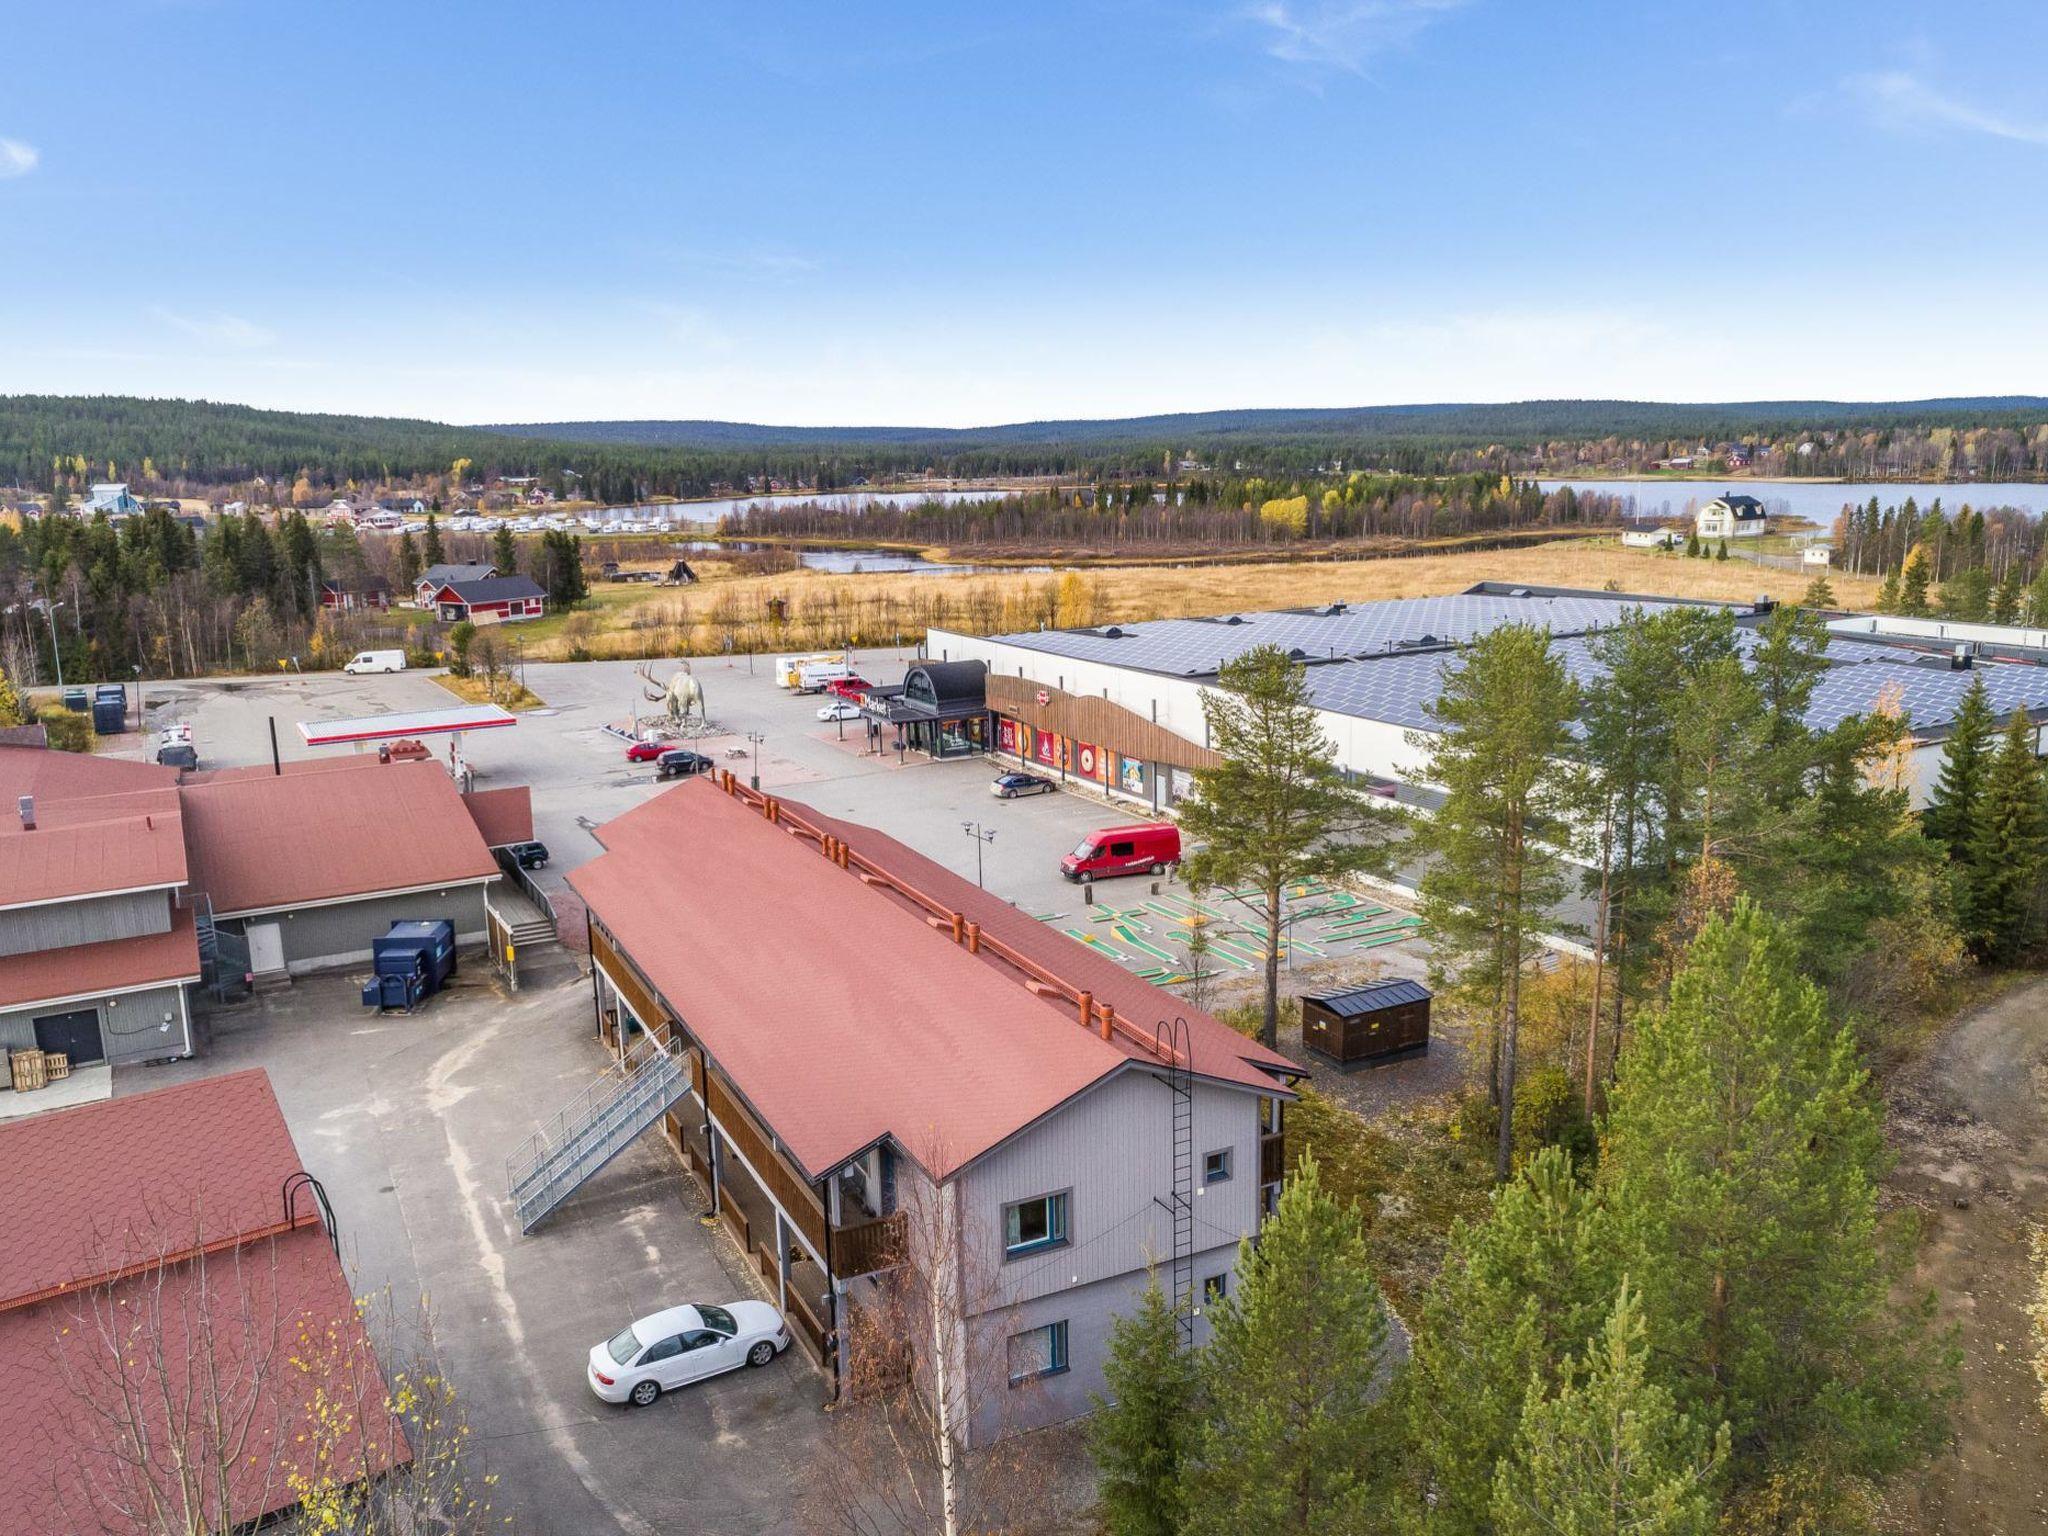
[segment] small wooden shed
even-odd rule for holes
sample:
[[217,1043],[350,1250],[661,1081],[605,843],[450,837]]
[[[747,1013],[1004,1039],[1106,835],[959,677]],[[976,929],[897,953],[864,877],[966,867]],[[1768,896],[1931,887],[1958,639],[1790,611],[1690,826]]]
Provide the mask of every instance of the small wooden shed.
[[1427,987],[1408,979],[1387,979],[1336,992],[1301,995],[1303,1046],[1346,1071],[1365,1066],[1382,1064],[1427,1051],[1432,994]]

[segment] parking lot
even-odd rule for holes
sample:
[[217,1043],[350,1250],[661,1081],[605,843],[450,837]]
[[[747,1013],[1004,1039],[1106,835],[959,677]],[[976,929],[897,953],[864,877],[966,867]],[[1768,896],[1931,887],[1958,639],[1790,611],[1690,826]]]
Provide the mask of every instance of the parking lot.
[[531,1235],[521,1235],[504,1192],[504,1159],[546,1109],[573,1096],[603,1063],[590,1031],[590,992],[570,966],[551,984],[507,995],[474,964],[417,1016],[365,1014],[347,977],[315,978],[210,1016],[209,1047],[190,1062],[120,1072],[118,1093],[257,1066],[267,1069],[307,1167],[323,1181],[335,1209],[342,1250],[360,1295],[389,1289],[401,1318],[418,1296],[429,1299],[442,1355],[497,1484],[493,1502],[524,1533],[778,1532],[799,1529],[787,1496],[820,1451],[826,1381],[794,1347],[766,1369],[748,1369],[667,1395],[646,1410],[610,1407],[595,1400],[582,1378],[587,1350],[636,1317],[684,1300],[724,1301],[758,1294],[725,1234],[697,1222],[704,1204],[661,1139],[645,1136]]

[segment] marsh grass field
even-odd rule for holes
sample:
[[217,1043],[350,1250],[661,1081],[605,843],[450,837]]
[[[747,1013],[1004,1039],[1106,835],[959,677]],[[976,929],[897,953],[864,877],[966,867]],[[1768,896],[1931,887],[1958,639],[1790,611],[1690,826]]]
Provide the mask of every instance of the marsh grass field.
[[[1261,564],[1095,565],[1063,571],[1011,571],[964,574],[831,574],[804,569],[770,575],[743,574],[713,558],[699,564],[700,583],[683,589],[623,585],[598,587],[579,609],[520,626],[528,659],[577,660],[911,643],[933,626],[983,634],[1307,605],[1451,593],[1485,579],[1743,602],[1765,594],[1781,600],[1798,599],[1812,579],[1807,572],[1624,548],[1607,536],[1513,548],[1368,559],[1325,559]],[[1869,606],[1877,592],[1875,580],[1831,572],[1836,601],[1844,607]]]

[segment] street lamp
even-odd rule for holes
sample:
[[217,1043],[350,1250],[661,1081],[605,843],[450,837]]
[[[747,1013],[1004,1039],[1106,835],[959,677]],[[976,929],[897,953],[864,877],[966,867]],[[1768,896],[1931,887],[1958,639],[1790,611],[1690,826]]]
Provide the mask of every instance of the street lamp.
[[758,758],[759,748],[765,738],[761,732],[748,732],[747,739],[751,745],[753,754],[752,761],[752,771],[750,777],[750,788],[758,792],[760,786],[759,779],[759,765]]
[[983,849],[987,844],[992,842],[996,835],[996,829],[986,829],[977,821],[962,821],[962,832],[976,842],[977,876],[977,888],[984,888],[983,877]]

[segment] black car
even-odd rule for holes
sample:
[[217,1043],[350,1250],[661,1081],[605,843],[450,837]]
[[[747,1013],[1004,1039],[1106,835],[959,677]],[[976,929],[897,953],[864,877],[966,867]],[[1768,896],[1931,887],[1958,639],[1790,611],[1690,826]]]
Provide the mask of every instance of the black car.
[[527,841],[508,845],[506,851],[521,869],[531,870],[545,867],[549,861],[549,851],[544,843],[537,841]]
[[991,792],[998,798],[1015,798],[1030,794],[1057,792],[1058,786],[1053,780],[1034,774],[1022,772],[1010,772],[998,776],[991,785]]
[[688,776],[711,770],[714,765],[710,758],[700,753],[685,749],[675,749],[662,753],[656,760],[656,779],[666,779]]

